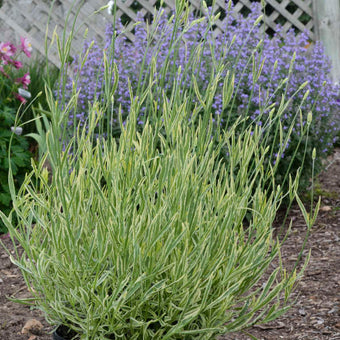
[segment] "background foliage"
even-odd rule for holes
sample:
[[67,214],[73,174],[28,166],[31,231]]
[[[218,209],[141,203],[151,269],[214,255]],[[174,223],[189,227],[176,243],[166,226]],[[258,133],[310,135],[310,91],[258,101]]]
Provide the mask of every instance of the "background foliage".
[[[47,79],[46,67],[45,62],[39,59],[34,59],[16,69],[13,63],[1,64],[4,72],[0,72],[0,176],[0,210],[8,214],[12,208],[12,201],[8,185],[8,172],[9,168],[8,159],[9,146],[11,140],[11,158],[13,174],[15,177],[16,188],[18,189],[23,181],[25,174],[31,170],[31,157],[38,154],[36,142],[27,135],[37,132],[35,118],[40,110],[48,109],[45,92],[45,82]],[[20,84],[16,79],[22,79],[25,75],[29,75],[29,83],[28,87],[30,98],[23,98],[24,104],[16,98]],[[50,65],[48,75],[49,83],[53,88],[58,76],[58,70]],[[0,233],[4,233],[8,230],[0,220]],[[17,54],[12,57],[13,62],[18,58]],[[19,133],[13,135],[16,126]]]
[[[210,30],[211,21],[204,21],[185,32],[178,31],[176,37],[172,34],[174,22],[168,23],[165,13],[159,20],[159,24],[154,35],[162,38],[162,43],[147,44],[148,30],[143,18],[140,15],[140,24],[135,27],[136,40],[133,44],[121,34],[124,30],[122,25],[117,28],[113,37],[113,27],[108,27],[105,49],[110,62],[116,62],[120,74],[118,86],[111,105],[105,109],[110,117],[110,130],[119,135],[119,109],[126,120],[130,107],[129,85],[136,94],[148,74],[153,56],[157,56],[156,65],[157,72],[162,73],[163,63],[169,63],[168,74],[163,73],[163,79],[158,90],[158,99],[163,89],[167,91],[173,87],[172,80],[180,66],[183,74],[179,75],[185,91],[195,92],[192,75],[195,75],[199,92],[204,95],[211,76],[216,70],[216,65],[223,63],[236,84],[232,100],[228,107],[223,106],[222,83],[218,84],[215,96],[210,109],[216,118],[221,115],[221,127],[226,128],[240,117],[249,117],[245,125],[264,125],[269,116],[269,112],[273,109],[276,117],[283,96],[290,99],[284,113],[280,118],[282,129],[286,132],[291,123],[296,121],[290,140],[284,145],[280,144],[279,135],[273,130],[265,133],[269,145],[276,144],[268,162],[275,163],[278,148],[284,147],[285,151],[282,155],[283,161],[277,174],[276,180],[283,185],[287,185],[287,173],[295,174],[301,164],[306,164],[305,170],[301,178],[301,189],[308,187],[312,165],[312,149],[316,149],[317,157],[315,168],[318,173],[321,169],[322,160],[332,149],[339,131],[339,89],[333,85],[329,77],[330,64],[320,43],[310,46],[306,35],[295,36],[292,30],[284,41],[277,35],[271,38],[259,28],[259,23],[255,24],[261,10],[255,3],[253,9],[246,18],[240,14],[236,20],[227,12],[227,26],[224,33],[215,37]],[[104,61],[101,49],[95,42],[85,44],[83,56],[87,57],[82,66],[76,57],[72,66],[75,71],[74,75],[61,87],[70,98],[74,82],[79,93],[79,107],[70,118],[69,126],[74,127],[87,121],[87,104],[103,97],[108,79],[104,79]],[[313,120],[309,132],[309,144],[301,140],[301,130],[307,122],[308,113],[312,113]],[[147,102],[139,114],[138,124],[142,127],[148,112]],[[175,38],[180,38],[180,43],[171,52],[171,57],[167,60],[169,48]],[[199,56],[195,60],[192,56],[197,49]],[[305,87],[296,93],[300,85],[306,82]],[[193,98],[193,105],[200,99]],[[161,98],[158,109],[162,109]],[[192,22],[195,17],[189,17]],[[256,74],[258,68],[262,69]],[[89,84],[88,79],[93,79]]]

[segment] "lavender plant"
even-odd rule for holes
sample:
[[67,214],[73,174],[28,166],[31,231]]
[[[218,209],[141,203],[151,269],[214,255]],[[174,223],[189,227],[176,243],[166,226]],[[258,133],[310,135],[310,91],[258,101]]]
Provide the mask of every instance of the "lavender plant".
[[[184,31],[179,27],[173,35],[175,18],[169,22],[165,13],[161,11],[155,14],[157,22],[154,32],[150,32],[140,13],[140,22],[135,28],[135,42],[130,42],[124,35],[124,27],[118,23],[116,27],[107,26],[105,50],[110,63],[116,63],[120,75],[117,88],[110,106],[105,108],[107,116],[105,120],[111,127],[106,131],[116,131],[119,135],[119,111],[124,122],[130,110],[130,100],[129,85],[136,94],[147,81],[150,68],[155,66],[156,74],[161,75],[160,87],[155,90],[154,96],[158,101],[159,109],[162,109],[160,92],[171,90],[175,73],[181,66],[182,74],[178,75],[186,93],[196,93],[195,84],[200,93],[206,93],[211,76],[220,64],[225,66],[224,74],[229,74],[234,81],[235,87],[230,103],[226,106],[223,102],[223,82],[217,83],[214,99],[209,109],[222,128],[229,128],[240,116],[247,119],[243,127],[254,124],[261,126],[267,121],[271,110],[275,109],[273,116],[277,116],[278,109],[283,95],[290,100],[280,118],[284,135],[293,121],[295,121],[291,136],[285,145],[281,145],[277,131],[267,128],[263,136],[272,149],[272,155],[268,162],[272,164],[276,162],[279,148],[284,147],[285,151],[281,156],[283,160],[276,178],[282,183],[287,183],[287,173],[294,173],[303,162],[306,166],[301,180],[302,184],[308,184],[312,160],[312,149],[315,148],[318,156],[314,166],[320,170],[321,160],[331,150],[339,129],[339,88],[333,85],[329,78],[330,64],[320,43],[310,46],[306,34],[296,36],[291,30],[284,40],[278,34],[271,38],[260,29],[260,21],[256,22],[260,13],[260,7],[254,4],[249,17],[231,15],[233,11],[231,2],[226,8],[225,31],[217,35],[212,32],[213,24],[206,13],[205,20]],[[69,125],[73,127],[86,122],[88,104],[96,100],[103,101],[105,82],[114,80],[104,79],[104,61],[103,52],[96,42],[85,44],[86,60],[75,58],[73,64],[74,75],[66,83],[66,96],[72,96],[74,82],[79,95],[79,106],[70,118]],[[309,143],[301,139],[301,130],[307,121],[307,116],[311,111],[313,118],[309,131]],[[138,123],[142,127],[150,111],[148,102],[140,109]],[[297,92],[300,86],[307,81],[303,90]],[[199,101],[197,97],[192,99],[192,105]],[[151,65],[152,57],[156,57],[155,65]],[[152,44],[148,43],[150,36],[155,40]],[[176,47],[169,49],[177,38]],[[190,14],[190,22],[194,21],[194,15]],[[194,84],[193,74],[197,80]]]

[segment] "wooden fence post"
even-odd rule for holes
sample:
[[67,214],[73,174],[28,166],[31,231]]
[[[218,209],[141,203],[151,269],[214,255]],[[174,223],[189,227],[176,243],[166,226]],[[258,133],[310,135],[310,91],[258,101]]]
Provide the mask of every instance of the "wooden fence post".
[[332,74],[332,78],[335,83],[340,83],[340,0],[313,0],[313,7],[316,39],[321,40],[325,48],[325,53],[331,58],[333,67]]

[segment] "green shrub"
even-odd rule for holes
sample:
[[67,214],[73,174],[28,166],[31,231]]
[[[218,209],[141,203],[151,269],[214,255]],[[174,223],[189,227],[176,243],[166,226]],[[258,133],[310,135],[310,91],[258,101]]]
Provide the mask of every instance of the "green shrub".
[[[284,148],[278,148],[275,165],[267,161],[273,149],[267,143],[268,135],[273,127],[283,146],[290,136],[295,120],[284,134],[279,120],[290,100],[283,96],[275,117],[272,111],[262,126],[245,127],[245,120],[239,119],[226,129],[221,129],[220,120],[215,121],[211,109],[219,82],[223,83],[223,103],[228,106],[235,83],[223,64],[215,65],[204,93],[194,86],[194,92],[187,92],[180,80],[181,67],[170,81],[173,86],[167,91],[158,92],[164,80],[156,70],[156,57],[150,64],[149,76],[136,93],[130,88],[130,110],[126,122],[120,117],[120,138],[98,138],[97,127],[107,112],[102,107],[109,108],[118,83],[106,82],[104,102],[89,104],[88,121],[74,128],[74,136],[67,141],[67,122],[78,106],[77,92],[67,101],[58,105],[49,89],[47,95],[51,119],[46,137],[46,155],[26,178],[20,190],[16,195],[10,168],[10,189],[19,222],[14,224],[11,217],[0,213],[16,246],[21,245],[23,253],[17,251],[12,260],[21,270],[34,298],[21,302],[32,303],[44,312],[49,323],[57,326],[64,325],[84,339],[212,339],[220,334],[242,330],[252,325],[271,321],[286,311],[291,303],[289,296],[301,273],[287,273],[280,261],[280,241],[274,237],[272,225],[278,208],[285,194],[292,201],[297,198],[310,229],[316,214],[308,214],[296,195],[300,172],[294,180],[290,178],[289,190],[284,193],[274,180]],[[184,2],[177,1],[178,18],[174,26],[187,28]],[[117,67],[105,62],[104,79],[119,79]],[[148,112],[143,129],[138,128],[140,110],[147,103]],[[306,136],[311,122],[310,118],[301,130],[301,139]],[[50,171],[43,166],[47,157],[51,165]],[[61,60],[67,60],[67,54],[60,48]],[[222,153],[227,154],[227,161],[220,161]],[[164,74],[170,65],[164,62]],[[64,64],[62,75],[68,74]],[[193,97],[200,99],[193,106]],[[159,111],[159,98],[163,107]],[[278,264],[272,269],[273,260]],[[193,85],[197,81],[192,74]]]
[[[15,263],[20,267],[34,297],[35,304],[44,311],[49,322],[68,326],[86,339],[185,339],[189,338],[212,339],[218,334],[239,330],[255,323],[272,320],[286,310],[289,294],[296,280],[296,274],[288,275],[279,267],[272,271],[265,285],[258,289],[253,288],[267,271],[270,264],[280,254],[280,244],[272,235],[272,225],[281,197],[280,187],[273,187],[269,196],[263,189],[265,175],[263,164],[269,153],[259,146],[261,137],[259,129],[245,131],[236,137],[234,128],[220,135],[220,142],[218,148],[210,137],[213,127],[212,118],[198,121],[197,128],[187,122],[184,104],[180,107],[170,105],[165,109],[164,121],[152,126],[147,122],[142,133],[136,132],[136,113],[139,103],[137,98],[130,113],[130,120],[122,131],[119,143],[112,139],[97,141],[95,147],[87,134],[78,135],[78,150],[73,156],[63,152],[58,159],[51,156],[53,172],[50,185],[47,170],[40,163],[26,180],[14,204],[21,219],[18,230],[8,224],[11,234],[24,249],[24,255],[16,258]],[[230,162],[227,167],[216,159],[223,145],[230,151]],[[252,213],[248,226],[242,225],[247,212]],[[49,152],[54,155],[52,140],[56,140],[52,130]],[[161,136],[164,129],[168,138]]]

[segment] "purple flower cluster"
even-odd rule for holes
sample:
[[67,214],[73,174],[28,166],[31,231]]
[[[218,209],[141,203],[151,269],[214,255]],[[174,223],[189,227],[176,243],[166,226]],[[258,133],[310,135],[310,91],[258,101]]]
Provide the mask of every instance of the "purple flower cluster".
[[[207,89],[211,75],[216,65],[221,63],[235,75],[235,89],[231,105],[223,110],[222,80],[215,93],[211,109],[215,115],[222,115],[221,124],[231,124],[241,115],[248,117],[248,121],[261,125],[268,119],[268,108],[271,103],[278,109],[283,94],[290,103],[281,118],[283,130],[287,130],[300,111],[302,115],[302,124],[306,124],[308,112],[312,112],[313,118],[309,133],[309,148],[316,148],[318,154],[323,155],[331,149],[339,131],[339,88],[333,85],[329,77],[330,63],[325,55],[321,43],[310,44],[306,34],[295,35],[293,31],[289,31],[285,39],[280,38],[279,34],[269,38],[259,26],[254,24],[260,13],[260,7],[256,3],[248,17],[229,15],[226,10],[226,27],[223,33],[213,34],[209,28],[208,19],[183,32],[181,26],[174,31],[174,22],[170,23],[166,14],[161,15],[155,36],[159,38],[152,43],[148,40],[147,26],[140,14],[141,23],[135,27],[135,40],[132,44],[122,33],[123,27],[118,23],[115,28],[109,25],[106,32],[106,44],[104,49],[116,64],[119,72],[119,80],[117,89],[114,95],[113,117],[112,122],[118,126],[118,112],[120,106],[124,119],[129,115],[130,106],[129,81],[135,94],[139,83],[147,80],[152,59],[156,59],[156,91],[170,91],[176,82],[189,91],[192,86],[192,74],[196,77],[201,94]],[[70,117],[70,125],[82,123],[86,120],[88,103],[96,100],[103,100],[104,84],[104,72],[103,51],[95,42],[82,69],[77,58],[73,63],[75,74],[66,85],[67,93],[71,93],[73,80],[77,78],[77,90],[80,91],[78,112]],[[285,156],[293,154],[300,136],[301,126],[301,119],[297,119],[289,142],[285,147]],[[263,64],[262,72],[254,82],[253,59],[256,65]],[[138,119],[140,126],[144,123],[147,110],[142,105]],[[197,50],[198,46],[202,46],[199,62],[193,63],[191,57]],[[167,74],[161,75],[164,65],[168,62]],[[185,71],[182,76],[176,74],[180,66]],[[300,91],[296,93],[297,89],[308,80],[308,84]],[[172,42],[182,35],[174,49]],[[307,89],[310,93],[301,105]],[[115,40],[114,47],[111,40],[115,30]],[[282,81],[288,77],[287,83],[282,86]],[[291,63],[294,52],[295,62]],[[87,42],[84,51],[90,46]],[[193,14],[189,20],[195,20]],[[259,48],[259,40],[263,41]]]

